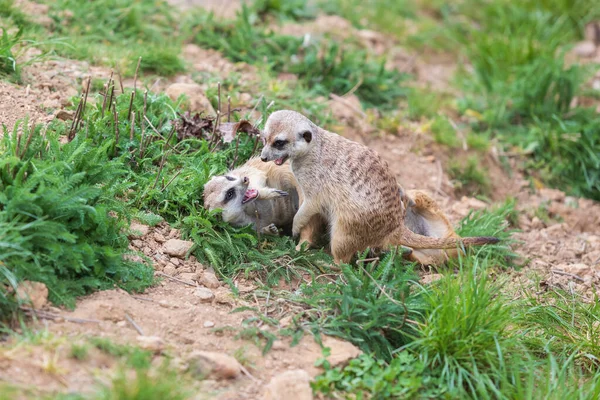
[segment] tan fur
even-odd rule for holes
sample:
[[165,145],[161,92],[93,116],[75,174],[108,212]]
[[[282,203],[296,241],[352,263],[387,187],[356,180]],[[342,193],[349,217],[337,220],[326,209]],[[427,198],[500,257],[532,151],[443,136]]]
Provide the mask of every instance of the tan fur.
[[[252,224],[259,232],[276,234],[279,228],[290,230],[293,218],[299,206],[298,184],[287,163],[280,167],[273,164],[265,164],[258,158],[252,158],[243,165],[223,175],[213,177],[204,187],[204,205],[208,210],[223,209],[223,220],[235,226],[241,226]],[[258,193],[258,198],[242,205],[242,198],[247,189],[255,189]],[[234,190],[235,196],[231,201],[225,201],[225,195],[230,188]],[[247,178],[246,183],[243,178]]]
[[304,200],[294,218],[292,233],[297,235],[318,216],[327,221],[330,227],[332,254],[336,263],[349,262],[355,253],[369,247],[380,248],[402,245],[415,249],[452,249],[459,245],[481,244],[495,242],[496,238],[434,238],[417,234],[409,230],[404,223],[406,208],[398,193],[398,185],[387,165],[375,151],[319,127],[297,112],[284,110],[273,113],[267,120],[263,137],[265,145],[261,155],[261,160],[281,162],[290,159],[292,170],[297,180]]
[[[459,238],[448,219],[435,201],[424,192],[419,190],[408,190],[407,197],[412,204],[407,209],[405,220],[406,227],[414,232],[427,236],[441,238]],[[437,265],[442,264],[451,258],[456,257],[458,253],[457,249],[415,249],[408,255],[409,260],[417,262],[424,265]],[[415,219],[420,222],[414,224],[411,222]],[[415,218],[410,218],[412,213]]]

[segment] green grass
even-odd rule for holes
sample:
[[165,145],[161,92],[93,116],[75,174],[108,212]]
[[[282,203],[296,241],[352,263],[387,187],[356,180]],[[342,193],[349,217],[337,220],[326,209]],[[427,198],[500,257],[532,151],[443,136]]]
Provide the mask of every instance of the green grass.
[[362,49],[345,46],[329,41],[303,44],[304,39],[274,33],[268,29],[252,23],[250,11],[245,6],[234,21],[218,21],[211,15],[201,15],[195,25],[200,26],[194,40],[201,46],[217,49],[233,61],[265,66],[274,73],[283,72],[294,73],[316,95],[328,96],[330,92],[342,95],[353,90],[365,105],[372,107],[376,106],[386,109],[394,108],[399,100],[407,94],[401,85],[405,77],[397,71],[389,71],[384,68],[385,60],[375,58]]
[[182,384],[182,377],[173,370],[165,366],[157,371],[151,371],[147,369],[136,369],[133,377],[125,371],[121,371],[112,381],[110,385],[106,385],[95,399],[100,400],[183,400],[188,399],[192,395],[191,391]]
[[448,167],[448,173],[454,183],[458,194],[473,196],[479,195],[488,196],[491,192],[491,184],[490,179],[487,173],[483,168],[477,155],[473,155],[464,160],[460,160],[457,158],[450,160]]
[[87,345],[79,343],[73,343],[71,344],[70,353],[70,357],[80,361],[84,361],[88,359],[89,355],[89,348]]

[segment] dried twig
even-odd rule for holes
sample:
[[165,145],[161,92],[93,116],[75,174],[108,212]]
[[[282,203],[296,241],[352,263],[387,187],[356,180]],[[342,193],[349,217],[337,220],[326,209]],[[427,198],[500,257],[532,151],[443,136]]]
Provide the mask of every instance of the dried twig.
[[140,159],[143,159],[144,151],[145,126],[146,116],[147,100],[148,90],[145,90],[144,95],[144,99],[143,112],[141,120],[141,130],[140,151]]
[[174,147],[169,144],[170,139],[171,139],[175,129],[172,130],[168,138],[166,138],[161,134],[160,133],[146,117],[144,117],[145,121],[149,124],[150,128],[162,139],[166,141],[165,142],[166,146],[170,148],[170,149],[180,155],[180,151],[178,150]]
[[174,281],[190,286],[197,287],[197,285],[188,282],[177,278],[166,274],[162,272],[157,272],[157,275],[162,276],[170,280]]
[[584,279],[579,276],[575,274],[560,270],[552,269],[551,272],[560,275],[568,276],[577,280],[581,282],[584,282]]
[[137,88],[137,81],[138,73],[140,66],[142,58],[141,55],[138,60],[138,61],[134,77],[134,92]]
[[113,152],[113,156],[116,157],[118,148],[119,140],[119,130],[118,123],[119,125],[118,117],[118,113],[116,109],[116,103],[114,103],[113,110],[114,123],[115,131],[115,146]]
[[112,104],[113,104],[114,90],[115,86],[113,81],[112,85],[111,85],[109,101],[108,102],[108,111],[110,112]]
[[144,297],[133,295],[131,295],[132,298],[143,301],[150,302],[156,302],[152,299],[146,298]]
[[74,318],[52,313],[47,311],[37,310],[27,307],[21,306],[20,309],[26,312],[32,313],[33,314],[40,318],[53,320],[58,319],[64,319],[65,321],[77,323],[101,323],[101,320],[90,319]]
[[145,336],[145,335],[141,327],[140,327],[126,312],[125,317],[127,320],[135,329],[141,336]]
[[108,81],[104,86],[104,97],[102,107],[102,117],[104,117],[107,101],[108,97],[108,93],[110,89],[112,81],[113,73],[113,71],[111,71],[111,74]]
[[161,190],[162,191],[166,190],[169,185],[179,176],[182,171],[183,170],[179,170],[168,182]]
[[231,112],[231,96],[229,96],[227,97],[228,101],[228,109],[227,118],[227,122],[230,122]]
[[73,138],[74,136],[75,128],[78,118],[79,114],[80,114],[83,103],[83,93],[81,97],[80,96],[80,101],[76,110],[71,127],[70,128],[68,136],[68,141],[70,142]]
[[217,113],[220,113],[221,111],[221,84],[219,81],[217,84],[218,94],[217,98],[218,102]]
[[124,88],[122,79],[122,75],[119,69],[117,72],[117,73],[119,77],[120,88],[122,95],[124,92]]
[[131,115],[133,105],[133,101],[135,96],[135,90],[131,92],[131,95],[129,105],[128,114],[126,115]]
[[135,112],[131,112],[130,125],[130,141],[133,141],[134,136],[135,118]]
[[75,131],[78,131],[81,125],[85,111],[91,83],[92,78],[91,75],[88,79],[86,87],[84,94],[84,99],[83,104],[78,120],[76,124]]
[[161,160],[158,173],[157,174],[155,181],[152,187],[152,189],[155,189],[157,185],[164,166],[167,154],[168,154],[168,152],[164,152],[162,157]]
[[242,372],[243,373],[254,382],[258,384],[261,384],[262,382],[263,381],[259,380],[252,375],[244,366],[240,364],[240,369]]

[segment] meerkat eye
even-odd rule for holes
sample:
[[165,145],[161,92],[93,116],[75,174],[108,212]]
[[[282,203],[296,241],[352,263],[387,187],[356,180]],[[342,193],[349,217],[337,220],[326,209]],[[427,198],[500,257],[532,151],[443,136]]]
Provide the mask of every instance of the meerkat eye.
[[235,195],[235,190],[234,188],[230,188],[226,193],[225,200],[228,201],[232,199]]
[[287,140],[275,140],[272,146],[277,149],[283,149],[287,143]]

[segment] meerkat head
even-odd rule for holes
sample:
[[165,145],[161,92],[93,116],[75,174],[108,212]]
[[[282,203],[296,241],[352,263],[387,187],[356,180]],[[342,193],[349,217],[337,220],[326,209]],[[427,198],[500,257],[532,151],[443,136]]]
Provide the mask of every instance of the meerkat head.
[[248,189],[249,179],[246,177],[240,177],[226,175],[222,176],[215,176],[205,184],[203,196],[204,202],[204,207],[209,210],[221,209],[224,222],[234,223],[244,215],[244,206],[254,200],[258,197],[258,191],[255,189]]
[[264,147],[261,154],[261,160],[265,162],[273,161],[278,165],[282,165],[288,158],[292,160],[305,154],[314,144],[313,140],[318,132],[318,127],[307,118],[298,112],[287,110],[277,111],[270,115],[266,122],[265,129],[261,135],[263,141]]

